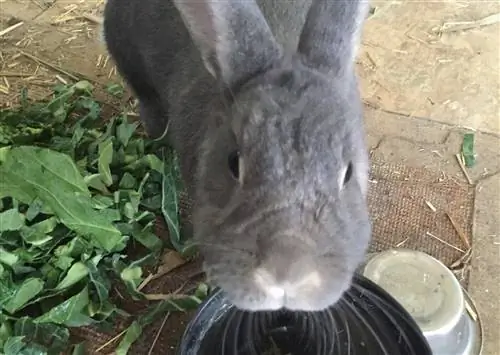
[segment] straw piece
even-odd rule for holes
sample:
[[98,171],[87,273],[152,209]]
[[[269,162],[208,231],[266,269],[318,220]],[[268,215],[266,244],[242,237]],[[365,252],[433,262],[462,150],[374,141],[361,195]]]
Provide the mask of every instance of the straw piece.
[[450,247],[462,253],[466,253],[465,251],[453,245],[438,237],[429,232],[426,232],[426,235],[433,238]]
[[0,32],[0,37],[1,37],[7,34],[16,29],[24,24],[24,22],[22,21],[8,27]]

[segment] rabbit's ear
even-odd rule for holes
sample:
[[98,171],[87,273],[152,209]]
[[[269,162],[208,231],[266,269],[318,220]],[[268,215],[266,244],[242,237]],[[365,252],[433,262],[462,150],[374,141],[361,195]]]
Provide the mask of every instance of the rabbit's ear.
[[225,84],[231,86],[263,69],[280,54],[280,49],[266,21],[254,0],[174,0],[175,5],[179,11],[188,30],[195,44],[200,51],[205,65],[209,72]]
[[339,74],[352,70],[357,52],[364,20],[367,16],[369,8],[369,4],[368,0],[314,0],[307,15],[305,23],[299,40],[298,51],[304,55],[309,65],[323,72],[335,74]]

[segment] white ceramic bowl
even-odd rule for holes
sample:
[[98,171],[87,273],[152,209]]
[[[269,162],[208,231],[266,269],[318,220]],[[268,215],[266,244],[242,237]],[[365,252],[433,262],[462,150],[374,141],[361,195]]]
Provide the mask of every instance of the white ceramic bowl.
[[375,254],[372,254],[362,269],[362,274],[380,286],[390,294],[412,315],[427,339],[435,355],[480,355],[482,346],[482,331],[477,312],[470,298],[451,271],[442,263],[426,253],[405,249],[394,249]]

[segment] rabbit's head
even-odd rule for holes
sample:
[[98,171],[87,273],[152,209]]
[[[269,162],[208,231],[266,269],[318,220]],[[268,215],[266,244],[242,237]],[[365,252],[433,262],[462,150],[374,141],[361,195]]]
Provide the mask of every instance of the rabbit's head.
[[335,303],[349,286],[355,270],[364,257],[370,238],[371,231],[366,202],[366,195],[369,165],[364,139],[362,107],[354,70],[354,61],[362,25],[368,6],[365,2],[354,0],[315,0],[311,6],[295,53],[283,53],[254,0],[207,1],[174,0],[207,68],[226,89],[228,99],[222,110],[210,113],[217,117],[209,127],[200,154],[200,165],[197,176],[196,205],[193,212],[195,234],[209,280],[224,290],[229,300],[239,308],[250,310],[269,310],[282,308],[311,311],[323,309]]

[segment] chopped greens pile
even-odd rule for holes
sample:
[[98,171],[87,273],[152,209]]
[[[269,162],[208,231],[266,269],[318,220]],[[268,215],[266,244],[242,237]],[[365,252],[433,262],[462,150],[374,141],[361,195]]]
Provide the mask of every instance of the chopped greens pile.
[[[69,328],[95,325],[112,330],[116,316],[132,317],[116,305],[111,295],[115,283],[121,284],[129,291],[131,299],[144,300],[145,296],[138,287],[146,277],[144,269],[156,265],[165,247],[175,250],[186,257],[195,250],[180,235],[177,199],[181,187],[174,153],[157,142],[146,139],[137,133],[137,124],[128,122],[125,115],[113,116],[106,124],[102,118],[100,105],[93,99],[91,83],[84,82],[56,87],[49,102],[29,103],[24,90],[19,108],[0,110],[0,354],[59,354],[72,346]],[[140,336],[142,328],[166,312],[194,308],[207,294],[206,286],[201,285],[194,296],[176,297],[158,302],[134,319],[116,349],[116,354],[126,354],[132,343]],[[153,233],[157,215],[163,215],[170,233],[170,241],[162,241]],[[75,344],[73,354],[84,354],[82,344]],[[131,248],[140,252],[130,253]]]

